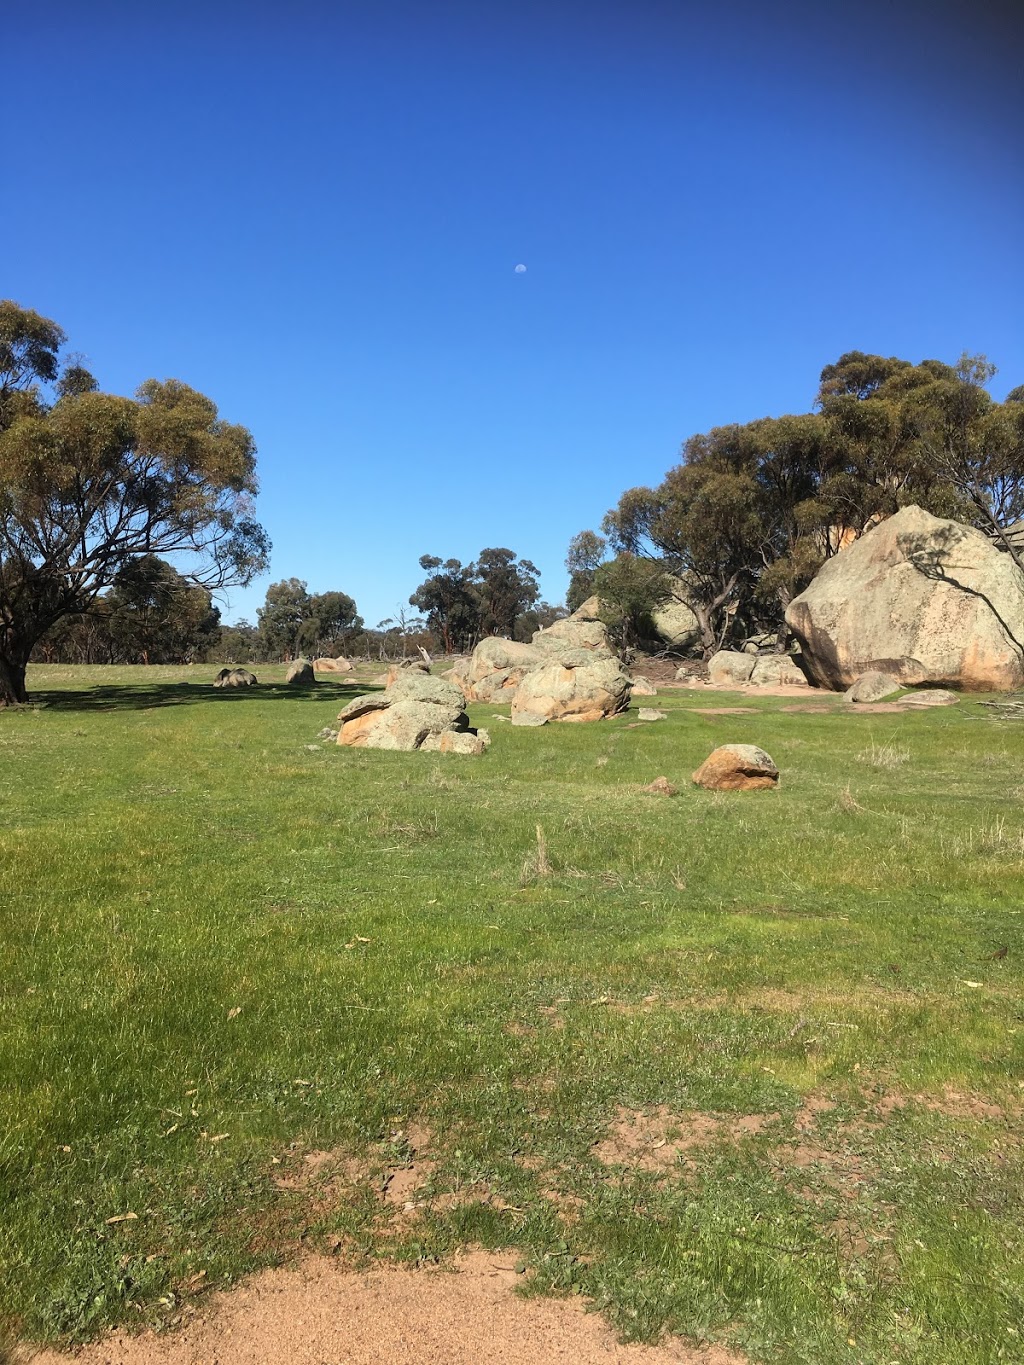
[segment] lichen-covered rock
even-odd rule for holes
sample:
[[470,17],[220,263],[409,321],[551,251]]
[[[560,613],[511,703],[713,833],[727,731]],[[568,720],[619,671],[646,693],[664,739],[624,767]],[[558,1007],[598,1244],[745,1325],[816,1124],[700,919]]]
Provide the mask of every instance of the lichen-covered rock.
[[790,686],[805,687],[809,686],[807,677],[791,655],[781,654],[770,654],[755,658],[749,681],[753,686]]
[[589,662],[570,666],[560,659],[555,659],[526,675],[519,685],[512,706],[513,721],[525,713],[539,715],[548,720],[569,721],[585,721],[598,720],[624,710],[629,704],[631,683],[618,661],[612,657],[597,656]]
[[467,700],[490,703],[511,701],[517,687],[528,671],[542,665],[548,657],[546,653],[529,644],[488,636],[478,644],[464,668],[456,673],[454,680],[461,685]]
[[531,640],[535,646],[544,649],[557,642],[577,648],[610,652],[610,643],[607,628],[601,620],[588,615],[581,615],[582,606],[577,612],[554,623],[550,627],[535,632]]
[[[695,643],[699,636],[699,627],[695,614],[678,595],[670,595],[650,612],[652,620],[659,637],[668,645],[677,649],[683,649]],[[670,590],[685,591],[685,586],[680,579],[669,578],[668,582]]]
[[343,709],[338,718],[341,723],[337,741],[342,746],[409,751],[427,746],[446,752],[482,752],[482,748],[453,744],[446,748],[430,737],[470,733],[461,690],[453,683],[417,670],[403,670],[385,692],[356,698]]
[[384,685],[390,687],[399,677],[409,673],[429,674],[430,668],[424,659],[403,659],[390,664],[384,678]]
[[869,704],[879,702],[901,690],[902,684],[892,675],[875,670],[869,670],[859,676],[845,693],[846,700],[852,703],[865,703]]
[[980,532],[959,523],[937,518],[917,507],[909,505],[873,528],[823,565],[808,588],[790,603],[785,618],[799,641],[810,676],[824,686],[843,691],[869,670],[891,674],[905,687],[929,683],[966,690],[1018,690],[1024,683],[1024,577],[1009,555],[1001,552]]
[[480,756],[490,744],[490,738],[485,730],[471,731],[445,731],[438,733],[432,733],[427,736],[420,747],[425,751],[436,751],[442,753],[451,753]]
[[642,676],[634,676],[632,679],[632,696],[657,696],[657,688],[650,680]]
[[316,682],[312,664],[307,659],[298,659],[291,663],[286,673],[285,681],[287,685],[296,686],[312,686]]
[[755,663],[755,658],[749,655],[732,651],[718,651],[708,662],[708,679],[712,686],[731,687],[743,685],[749,682]]
[[219,671],[214,680],[214,686],[220,688],[228,688],[249,687],[257,685],[258,680],[254,674],[243,668],[224,668]]
[[651,722],[661,720],[667,718],[667,713],[660,709],[640,707],[637,712],[638,720],[644,722]]
[[710,790],[755,790],[772,788],[778,786],[779,774],[776,764],[765,751],[754,745],[725,745],[716,749],[692,775],[693,782]]

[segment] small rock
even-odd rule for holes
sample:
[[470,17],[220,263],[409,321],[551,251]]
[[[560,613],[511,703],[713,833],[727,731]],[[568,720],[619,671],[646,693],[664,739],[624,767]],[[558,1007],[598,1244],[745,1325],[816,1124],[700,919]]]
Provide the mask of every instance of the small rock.
[[248,687],[257,685],[257,679],[255,675],[243,668],[224,668],[216,675],[213,686],[220,688]]
[[640,707],[637,713],[639,721],[656,721],[667,718],[667,713],[659,709]]
[[547,717],[539,712],[527,711],[522,711],[511,715],[511,722],[513,726],[522,727],[537,727],[545,725],[548,723]]
[[633,677],[632,686],[632,696],[657,696],[657,688],[648,678],[641,676]]
[[327,740],[334,741],[337,737],[338,731],[330,727],[325,727],[317,734],[317,738],[321,740]]
[[924,689],[915,692],[901,699],[901,704],[918,707],[943,706],[959,704],[960,698],[955,692],[944,689]]
[[725,745],[716,749],[692,776],[693,782],[710,790],[755,790],[777,787],[780,773],[769,755],[757,746],[749,745]]
[[670,797],[677,794],[677,788],[667,780],[665,776],[660,776],[648,785],[642,788],[643,792],[658,795]]
[[420,747],[424,751],[433,751],[443,753],[452,753],[476,756],[483,754],[490,740],[470,731],[459,732],[448,730],[427,735]]
[[846,699],[852,703],[873,703],[883,700],[901,689],[902,684],[890,674],[877,670],[869,670],[859,676],[847,690],[845,694]]

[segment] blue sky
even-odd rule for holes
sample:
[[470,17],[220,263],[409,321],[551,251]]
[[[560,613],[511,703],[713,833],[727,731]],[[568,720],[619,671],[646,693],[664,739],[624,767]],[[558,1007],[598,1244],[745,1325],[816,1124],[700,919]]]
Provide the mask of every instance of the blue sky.
[[226,418],[250,426],[260,449],[260,516],[275,542],[271,575],[232,595],[224,618],[254,617],[269,581],[290,576],[353,594],[368,624],[390,615],[420,581],[420,554],[471,559],[483,547],[506,546],[537,562],[550,601],[565,593],[564,549],[575,531],[594,526],[627,486],[660,481],[687,436],[713,425],[810,408],[821,368],[849,349],[952,360],[965,348],[997,363],[996,396],[1024,380],[1024,184],[1020,6],[985,3],[655,3],[487,2],[71,4],[59,1],[5,18],[5,105],[20,114],[0,186],[1,293],[58,320],[106,389],[130,393],[144,378],[177,376],[210,394]]

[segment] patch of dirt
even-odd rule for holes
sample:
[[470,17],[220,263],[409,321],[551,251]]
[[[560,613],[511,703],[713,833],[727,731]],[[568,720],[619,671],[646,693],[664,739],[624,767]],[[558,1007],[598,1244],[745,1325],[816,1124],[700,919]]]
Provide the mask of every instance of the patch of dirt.
[[426,1182],[436,1169],[436,1163],[426,1156],[432,1141],[432,1135],[429,1129],[419,1123],[411,1122],[404,1131],[394,1135],[395,1140],[404,1142],[410,1154],[408,1164],[389,1167],[384,1179],[383,1196],[386,1205],[407,1212],[412,1212],[416,1206],[415,1194]]
[[664,1105],[650,1113],[620,1108],[605,1138],[593,1145],[591,1151],[602,1164],[627,1166],[635,1170],[663,1171],[677,1165],[687,1152],[723,1139],[737,1140],[755,1135],[780,1118],[779,1114],[731,1115],[713,1115],[696,1112],[686,1116],[675,1116]]
[[850,714],[890,714],[904,712],[909,708],[900,702],[880,702],[876,703],[858,703],[847,708]]
[[325,1257],[310,1257],[295,1269],[266,1271],[212,1300],[206,1312],[173,1334],[115,1335],[72,1356],[45,1350],[34,1358],[37,1365],[257,1365],[481,1365],[692,1365],[745,1365],[745,1357],[716,1346],[693,1346],[673,1338],[655,1347],[619,1344],[605,1322],[578,1300],[520,1299],[513,1291],[522,1278],[515,1273],[513,1254],[474,1251],[457,1258],[458,1273],[390,1268],[359,1272],[344,1269]]
[[708,715],[755,714],[755,708],[738,706],[736,707],[692,707],[686,709],[689,711],[697,714]]
[[806,1097],[794,1118],[795,1126],[799,1132],[806,1132],[816,1127],[818,1116],[835,1108],[835,1103],[823,1096],[811,1094]]
[[283,1168],[273,1176],[273,1183],[278,1189],[298,1191],[304,1191],[330,1180],[340,1180],[348,1184],[360,1183],[369,1177],[369,1168],[365,1162],[351,1157],[341,1150],[330,1151],[315,1150],[303,1153],[295,1164]]
[[946,1086],[941,1097],[919,1095],[914,1097],[917,1102],[930,1111],[954,1118],[969,1118],[979,1120],[1006,1117],[1006,1111],[1002,1106],[990,1102],[975,1094],[961,1092]]
[[799,703],[781,707],[781,711],[788,714],[831,714],[835,711],[834,707],[817,703]]

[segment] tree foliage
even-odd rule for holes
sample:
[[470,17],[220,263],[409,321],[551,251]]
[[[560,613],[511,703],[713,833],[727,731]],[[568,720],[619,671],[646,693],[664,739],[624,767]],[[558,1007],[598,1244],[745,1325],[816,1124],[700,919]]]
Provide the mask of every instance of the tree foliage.
[[408,600],[425,616],[429,629],[445,653],[468,651],[482,637],[488,635],[514,636],[518,619],[539,600],[539,572],[535,565],[506,548],[489,548],[481,551],[475,562],[464,565],[457,559],[441,560],[438,556],[423,555],[418,562],[428,575]]
[[253,437],[244,427],[224,422],[211,400],[177,380],[146,380],[133,399],[99,392],[90,374],[77,364],[62,366],[59,353],[65,337],[56,324],[9,301],[0,305],[0,705],[26,700],[25,667],[35,644],[62,618],[89,611],[130,561],[142,556],[173,557],[193,582],[209,589],[247,582],[266,565],[270,542],[252,515],[257,486]]
[[362,629],[363,621],[357,613],[355,600],[344,592],[330,591],[320,594],[309,594],[306,582],[295,577],[269,585],[264,605],[257,611],[260,654],[263,659],[291,659],[302,653],[314,654],[341,653],[352,634]]
[[192,584],[171,565],[155,556],[143,556],[124,565],[108,592],[96,599],[89,613],[63,617],[36,646],[33,657],[49,662],[127,664],[189,663],[208,659],[221,642],[220,615],[208,590]]
[[[1003,404],[994,403],[985,386],[996,371],[983,357],[963,356],[954,367],[931,359],[917,364],[853,351],[822,370],[816,412],[762,419],[693,436],[684,444],[681,461],[657,488],[628,489],[601,525],[615,552],[647,559],[672,577],[672,592],[694,612],[705,654],[755,629],[784,631],[784,608],[809,582],[822,562],[900,507],[915,502],[937,515],[968,521],[988,533],[1020,563],[1019,539],[1007,532],[1024,514],[1024,392],[1015,389]],[[588,557],[601,540],[590,531],[573,540],[567,565],[573,573],[608,574],[608,570],[591,570]]]

